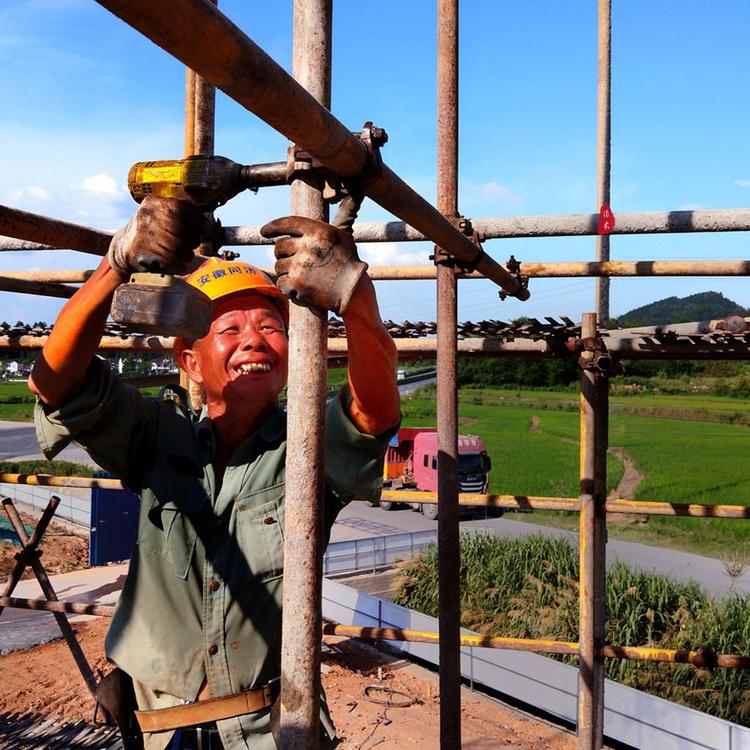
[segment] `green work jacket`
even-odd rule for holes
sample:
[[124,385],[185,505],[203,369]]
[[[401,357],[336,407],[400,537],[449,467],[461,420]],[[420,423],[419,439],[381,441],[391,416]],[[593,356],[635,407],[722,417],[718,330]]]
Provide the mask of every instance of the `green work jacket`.
[[[203,413],[197,417],[177,401],[147,398],[114,376],[103,361],[94,359],[83,387],[62,407],[51,409],[38,402],[35,412],[37,435],[43,454],[50,459],[73,440],[86,449],[94,460],[141,496],[139,530],[127,577],[105,644],[108,657],[133,677],[141,709],[164,707],[195,700],[205,677],[214,696],[228,695],[269,681],[280,675],[280,657],[285,489],[286,413],[279,408],[231,455],[221,486],[217,489],[212,462],[216,448],[211,420]],[[338,512],[350,499],[374,499],[382,484],[383,456],[395,428],[377,437],[360,433],[346,415],[346,389],[329,403],[326,427],[325,541]],[[225,749],[273,750],[267,710],[218,723]],[[161,750],[170,742],[171,732],[146,735],[146,750]],[[324,704],[321,728],[324,747],[335,745],[335,734]]]

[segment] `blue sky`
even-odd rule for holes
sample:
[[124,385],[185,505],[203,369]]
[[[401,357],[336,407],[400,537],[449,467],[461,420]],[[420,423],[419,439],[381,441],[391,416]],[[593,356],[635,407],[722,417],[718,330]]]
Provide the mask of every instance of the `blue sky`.
[[[133,161],[180,157],[183,149],[184,67],[92,0],[5,0],[0,7],[0,83],[4,107],[0,123],[4,168],[0,173],[0,203],[100,228],[113,229],[125,223],[135,207],[124,186]],[[595,212],[597,7],[595,1],[529,3],[461,0],[460,182],[459,209],[469,217]],[[746,207],[750,201],[750,104],[748,97],[750,2],[717,2],[613,2],[612,209],[618,211]],[[436,13],[434,1],[368,3],[338,0],[334,14],[333,113],[354,130],[370,119],[390,132],[384,159],[402,177],[432,202],[435,194]],[[488,281],[462,281],[458,316],[465,320],[565,314],[575,319],[595,306],[592,280],[532,280],[530,302],[500,301]],[[613,259],[748,258],[747,233],[612,237]],[[287,141],[222,94],[218,93],[216,152],[247,164],[284,159]],[[291,56],[291,0],[219,0],[223,11],[287,69]],[[750,289],[745,279],[624,279],[612,281],[612,315],[660,298],[714,289],[750,307]],[[501,262],[511,254],[525,261],[587,260],[595,257],[595,238],[488,241],[485,249]],[[434,288],[429,282],[378,283],[384,318],[435,319]],[[288,212],[288,188],[274,188],[238,198],[219,212],[223,223],[256,225]],[[92,268],[95,259],[82,253],[57,252],[0,254],[0,270]],[[37,296],[0,294],[0,320],[52,320],[61,304]],[[362,246],[361,253],[371,263],[426,263],[431,246],[421,243]],[[268,249],[246,248],[242,258],[263,265],[271,264]],[[363,220],[387,219],[386,212],[368,201],[360,214]]]

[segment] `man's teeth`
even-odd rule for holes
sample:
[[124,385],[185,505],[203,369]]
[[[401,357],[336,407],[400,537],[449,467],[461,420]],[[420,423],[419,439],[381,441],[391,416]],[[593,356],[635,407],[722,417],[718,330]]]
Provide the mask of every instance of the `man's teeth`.
[[256,372],[271,372],[271,365],[267,363],[247,363],[241,365],[236,368],[237,371],[242,374],[246,374]]

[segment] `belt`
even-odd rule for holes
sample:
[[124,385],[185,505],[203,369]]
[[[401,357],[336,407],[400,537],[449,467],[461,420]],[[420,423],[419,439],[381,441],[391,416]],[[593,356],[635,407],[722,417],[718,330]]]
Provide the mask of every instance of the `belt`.
[[162,709],[135,712],[140,727],[143,732],[159,732],[197,725],[234,717],[258,711],[271,706],[279,693],[280,682],[278,678],[267,684],[231,695]]

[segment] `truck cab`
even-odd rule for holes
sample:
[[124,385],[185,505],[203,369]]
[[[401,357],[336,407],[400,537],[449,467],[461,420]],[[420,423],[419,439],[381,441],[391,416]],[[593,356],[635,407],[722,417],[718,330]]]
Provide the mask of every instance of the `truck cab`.
[[[436,428],[401,428],[391,441],[386,456],[384,475],[384,489],[396,489],[438,492],[438,445]],[[458,435],[459,466],[459,491],[463,493],[484,493],[488,491],[491,462],[481,438],[473,435]],[[437,506],[432,504],[410,504],[431,518],[437,518]],[[393,506],[392,502],[381,501],[380,505],[386,510]]]

